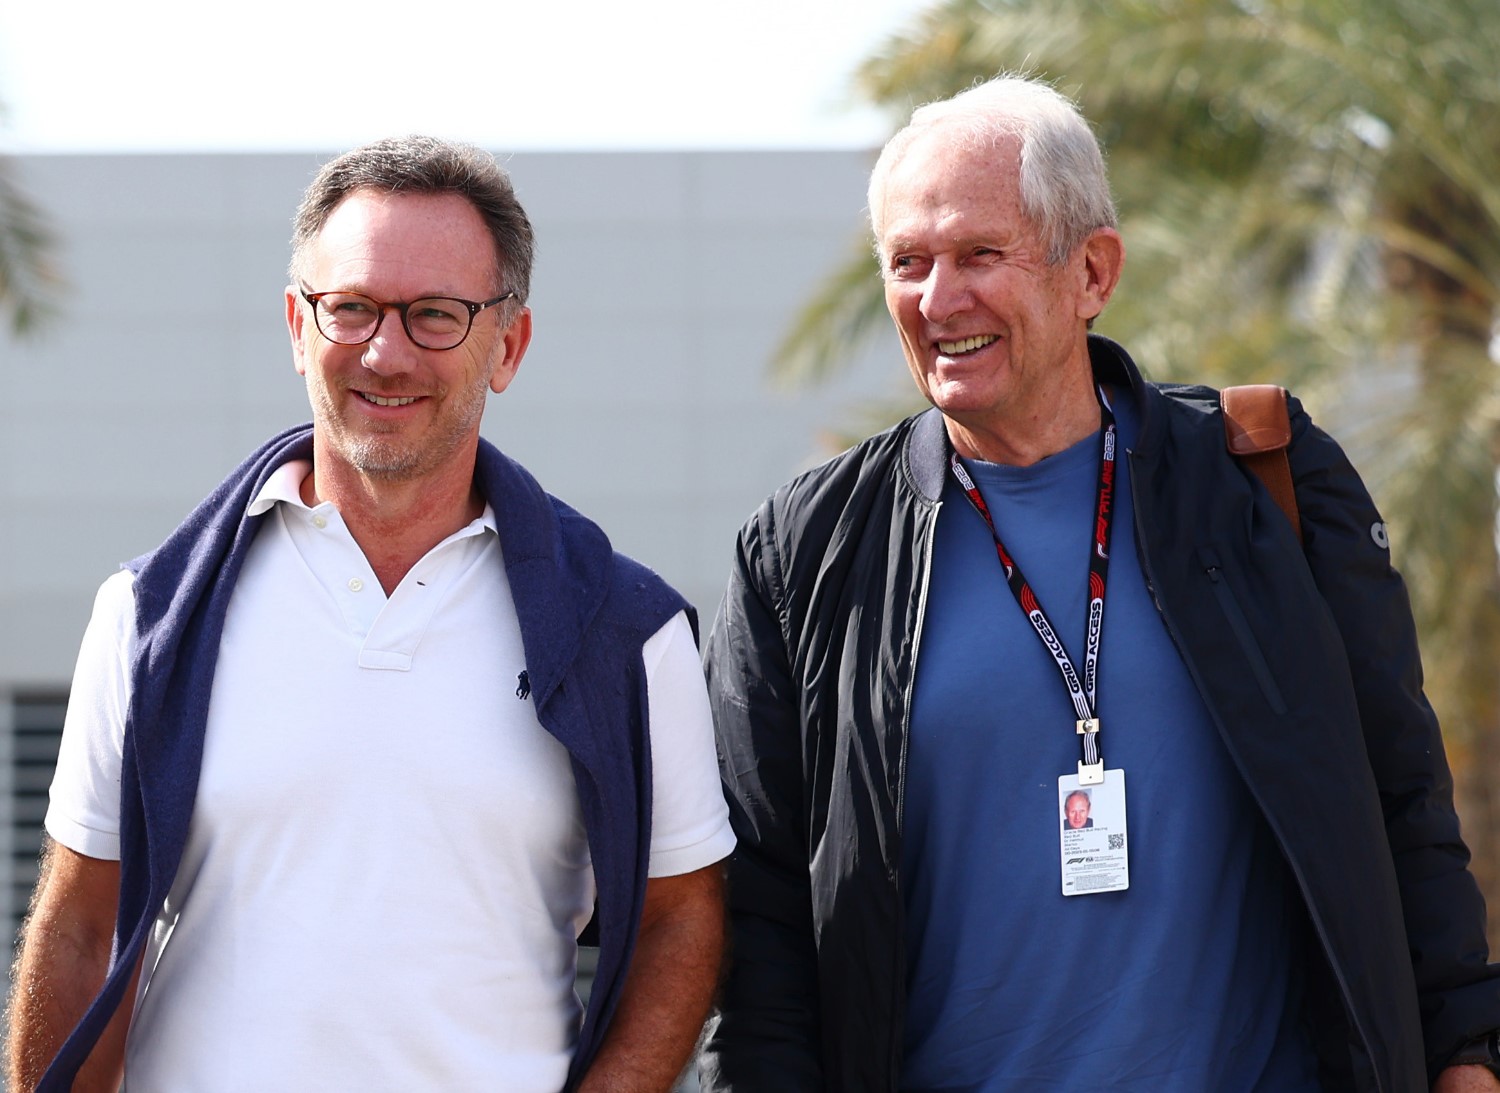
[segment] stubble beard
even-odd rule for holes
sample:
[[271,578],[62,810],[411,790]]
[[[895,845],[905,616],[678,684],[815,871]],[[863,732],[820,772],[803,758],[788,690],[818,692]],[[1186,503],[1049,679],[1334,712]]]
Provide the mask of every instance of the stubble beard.
[[398,431],[387,434],[354,432],[337,411],[330,391],[325,384],[308,385],[315,420],[327,435],[330,448],[351,468],[366,478],[388,482],[408,482],[428,474],[453,455],[477,427],[486,404],[488,383],[482,373],[466,391],[452,393],[440,390],[431,396],[439,400],[448,395],[450,414],[434,421],[432,431],[419,438],[405,440]]

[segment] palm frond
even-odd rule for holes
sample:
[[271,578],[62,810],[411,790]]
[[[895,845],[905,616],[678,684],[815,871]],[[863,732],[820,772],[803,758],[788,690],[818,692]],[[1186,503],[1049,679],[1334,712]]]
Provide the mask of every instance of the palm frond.
[[825,282],[798,313],[793,324],[773,354],[772,375],[783,382],[802,382],[823,378],[853,356],[886,322],[882,281],[868,241],[862,238],[854,252]]
[[7,163],[0,161],[0,314],[6,315],[13,330],[23,334],[32,332],[53,312],[55,292],[62,279],[52,261],[56,243],[39,208],[20,190]]

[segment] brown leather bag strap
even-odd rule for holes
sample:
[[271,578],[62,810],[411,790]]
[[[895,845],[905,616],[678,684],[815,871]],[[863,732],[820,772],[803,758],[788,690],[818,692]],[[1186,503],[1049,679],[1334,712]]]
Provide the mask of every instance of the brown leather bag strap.
[[1303,540],[1287,450],[1292,439],[1286,389],[1277,385],[1261,384],[1226,387],[1220,393],[1228,451],[1239,459],[1260,479],[1291,524],[1299,542]]

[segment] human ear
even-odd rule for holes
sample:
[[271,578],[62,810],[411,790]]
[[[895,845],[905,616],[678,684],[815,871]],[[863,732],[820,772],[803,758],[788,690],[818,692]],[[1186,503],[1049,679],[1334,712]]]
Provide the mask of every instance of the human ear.
[[1113,228],[1099,228],[1083,243],[1083,282],[1078,304],[1078,316],[1090,321],[1103,311],[1118,284],[1122,272],[1125,256],[1124,243],[1118,231]]
[[502,393],[514,378],[532,337],[532,314],[529,307],[522,306],[502,335],[500,343],[496,346],[491,364],[490,389],[497,394]]

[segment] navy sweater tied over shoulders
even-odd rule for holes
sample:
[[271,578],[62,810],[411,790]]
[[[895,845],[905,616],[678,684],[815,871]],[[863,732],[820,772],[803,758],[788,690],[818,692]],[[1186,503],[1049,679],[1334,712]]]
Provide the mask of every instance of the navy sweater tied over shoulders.
[[[651,781],[646,681],[640,650],[645,640],[681,609],[697,624],[690,605],[651,571],[614,551],[600,528],[544,491],[523,468],[481,439],[475,481],[494,511],[522,635],[530,695],[542,724],[570,753],[599,893],[594,921],[601,958],[566,1089],[574,1089],[596,1053],[620,997],[644,899],[650,841]],[[245,512],[274,470],[290,460],[312,458],[312,427],[304,424],[277,435],[249,456],[157,550],[133,561],[137,637],[121,769],[120,894],[112,967],[100,992],[64,1044],[37,1089],[65,1092],[120,1004],[181,860],[195,799],[219,639],[238,573],[264,516],[248,517]]]

